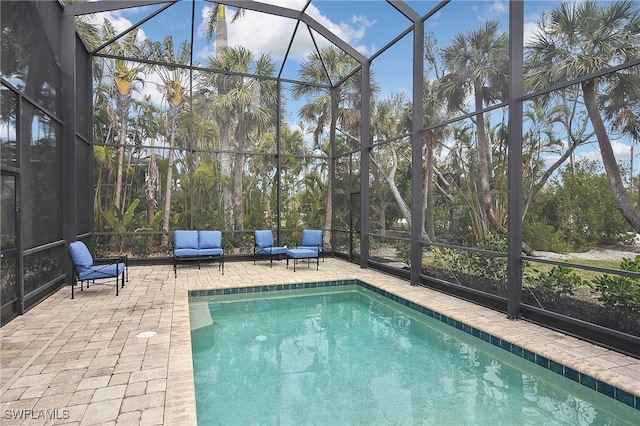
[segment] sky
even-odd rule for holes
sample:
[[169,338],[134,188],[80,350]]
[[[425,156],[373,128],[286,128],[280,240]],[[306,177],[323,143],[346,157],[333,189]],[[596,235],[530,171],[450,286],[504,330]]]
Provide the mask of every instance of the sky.
[[[364,1],[314,0],[305,12],[365,56],[370,57],[380,51],[411,25],[410,21],[385,1]],[[295,27],[294,20],[247,10],[242,18],[228,25],[229,46],[243,46],[257,54],[265,52],[270,54],[284,78],[296,79],[299,63],[316,48],[305,25],[299,27],[284,66],[283,61]],[[425,21],[425,31],[434,33],[440,49],[447,46],[455,35],[479,28],[488,20],[497,20],[504,31],[508,31],[508,0],[453,0],[450,4]],[[411,50],[412,36],[408,35],[374,60],[372,67],[382,98],[394,93],[411,94],[412,88],[411,82],[412,66]],[[168,34],[173,35],[176,46],[181,41],[190,39],[191,0],[183,0],[144,24],[139,32],[139,37],[160,41]],[[215,51],[214,42],[205,40],[202,22],[211,5],[207,2],[196,0],[195,15],[197,30],[194,39],[194,61],[202,64]],[[159,6],[148,6],[142,8],[110,12],[96,18],[101,20],[105,16],[119,29],[124,30],[159,8]],[[557,1],[525,1],[525,44],[534,34],[540,14],[558,5]],[[405,2],[422,16],[437,5],[439,1],[415,0]],[[262,0],[262,2],[301,11],[307,0]],[[629,163],[630,145],[613,140],[612,144],[619,161]],[[599,160],[600,156],[595,143],[579,150],[578,156]],[[156,101],[160,102],[162,94],[150,85],[142,90]],[[314,41],[321,47],[331,44],[316,32]],[[298,122],[294,112],[296,106],[292,106],[288,119],[292,123]],[[227,19],[229,23],[235,9],[227,8]]]

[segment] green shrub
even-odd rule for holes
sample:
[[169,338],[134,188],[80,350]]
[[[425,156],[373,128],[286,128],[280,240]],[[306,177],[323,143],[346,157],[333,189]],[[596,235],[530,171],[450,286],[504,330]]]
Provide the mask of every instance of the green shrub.
[[570,268],[561,266],[554,266],[547,272],[532,269],[535,275],[526,276],[525,281],[534,289],[537,296],[544,301],[550,302],[555,301],[564,295],[573,295],[578,287],[584,284],[588,284],[588,282]]
[[141,258],[149,256],[151,252],[151,237],[146,235],[142,236],[135,236],[129,240],[130,247],[135,257],[139,257]]
[[406,264],[410,266],[411,264],[411,246],[410,242],[398,240],[395,245],[397,251],[398,259]]
[[523,222],[523,240],[536,250],[543,251],[548,251],[560,253],[564,253],[573,251],[573,248],[568,240],[562,231],[555,230],[551,225],[544,223],[531,224],[527,222]]
[[[592,280],[590,285],[594,293],[596,293],[599,301],[605,306],[619,312],[622,317],[619,321],[623,324],[627,318],[637,318],[640,314],[640,278],[634,278],[623,276],[611,276],[607,274],[603,275]],[[623,271],[640,272],[640,255],[636,255],[635,259],[623,258],[620,267]]]
[[[455,274],[462,274],[491,281],[501,290],[506,290],[507,274],[507,259],[504,257],[470,251],[446,248],[433,247],[431,250],[434,255],[434,259],[433,264],[429,267],[443,269]],[[477,248],[502,253],[507,251],[507,242],[506,238],[490,236]]]

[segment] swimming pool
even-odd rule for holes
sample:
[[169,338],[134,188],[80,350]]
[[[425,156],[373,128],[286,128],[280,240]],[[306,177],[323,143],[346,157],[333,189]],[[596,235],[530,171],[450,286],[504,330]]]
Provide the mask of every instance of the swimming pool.
[[275,286],[191,293],[190,310],[197,415],[200,424],[591,424],[631,424],[638,419],[639,411],[612,398],[538,365],[542,360],[531,362],[525,355],[517,356],[481,335],[474,337],[475,330],[439,317],[425,315],[410,306],[395,302],[362,285],[323,283],[300,290],[283,290],[292,286]]

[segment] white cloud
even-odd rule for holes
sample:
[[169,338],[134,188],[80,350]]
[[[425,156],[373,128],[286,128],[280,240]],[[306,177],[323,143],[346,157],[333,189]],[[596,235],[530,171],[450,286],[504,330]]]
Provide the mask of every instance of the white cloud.
[[[630,161],[630,151],[631,147],[629,145],[616,140],[617,141],[611,141],[611,145],[614,152],[614,155],[618,163],[626,162]],[[590,147],[589,151],[585,150],[577,154],[577,159],[588,159],[586,160],[601,162],[602,158],[598,144],[595,142],[586,146]]]
[[509,9],[509,5],[507,0],[494,0],[489,7],[482,9],[484,13],[479,13],[477,17],[479,21],[486,21],[492,19],[498,19],[504,15],[508,14]]
[[[87,15],[86,18],[91,24],[102,26],[105,19],[109,21],[116,31],[117,34],[120,34],[132,27],[133,23],[129,20],[123,17],[116,11],[112,11],[110,12],[104,12],[93,15]],[[143,30],[139,27],[136,37],[136,42],[142,42],[147,39],[147,37]]]
[[[229,21],[234,9],[227,11],[228,39],[230,46],[243,46],[253,52],[269,52],[274,60],[278,61],[283,59],[295,30],[296,20],[276,16],[248,10],[234,24]],[[351,45],[357,50],[365,54],[373,51],[373,47],[359,44],[364,38],[367,30],[376,22],[368,20],[364,14],[350,16],[340,22],[334,22],[324,15],[312,4],[306,9],[306,13],[338,37]],[[315,50],[314,45],[306,26],[302,24],[298,28],[294,42],[287,58],[299,61]],[[300,11],[306,2],[302,0],[290,0],[286,1],[264,1]],[[332,44],[314,32],[315,41],[319,48]],[[214,47],[210,45],[196,53],[202,59],[212,52]],[[208,8],[203,8],[203,17],[208,13]],[[201,36],[204,32],[202,27],[197,30]],[[259,32],[259,37],[255,35]]]

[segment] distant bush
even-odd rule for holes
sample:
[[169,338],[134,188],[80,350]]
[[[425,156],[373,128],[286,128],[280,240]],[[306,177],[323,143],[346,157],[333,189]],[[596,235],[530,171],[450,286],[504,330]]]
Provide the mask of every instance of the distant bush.
[[540,223],[532,224],[525,222],[523,225],[523,240],[536,250],[560,253],[565,253],[573,251],[573,247],[572,246],[562,231],[555,230],[553,226],[545,223]]

